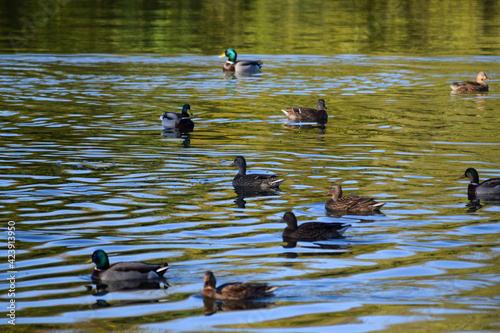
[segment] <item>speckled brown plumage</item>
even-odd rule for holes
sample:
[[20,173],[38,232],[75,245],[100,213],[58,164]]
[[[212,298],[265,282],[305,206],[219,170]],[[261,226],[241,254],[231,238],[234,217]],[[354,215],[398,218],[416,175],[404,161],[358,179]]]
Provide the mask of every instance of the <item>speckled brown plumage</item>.
[[279,288],[276,286],[268,286],[267,283],[245,283],[241,282],[229,283],[216,287],[216,279],[214,275],[211,271],[206,271],[204,277],[204,287],[202,292],[202,296],[214,299],[229,300],[239,300],[256,298],[270,296],[275,289]]
[[329,192],[325,195],[333,195],[325,204],[325,208],[330,211],[335,211],[357,213],[367,213],[379,211],[380,209],[385,203],[380,203],[376,202],[373,198],[356,196],[357,195],[342,196],[342,190],[341,186],[337,184],[333,184],[330,188]]
[[328,117],[326,111],[327,107],[325,106],[325,102],[323,99],[319,99],[317,103],[317,109],[308,108],[293,106],[289,109],[284,109],[282,110],[288,118],[293,121],[302,122],[315,122],[323,124],[327,123]]
[[453,92],[462,93],[485,92],[489,90],[488,84],[482,80],[489,80],[485,72],[479,72],[476,78],[476,82],[466,81],[468,82],[455,82],[452,84],[450,86]]

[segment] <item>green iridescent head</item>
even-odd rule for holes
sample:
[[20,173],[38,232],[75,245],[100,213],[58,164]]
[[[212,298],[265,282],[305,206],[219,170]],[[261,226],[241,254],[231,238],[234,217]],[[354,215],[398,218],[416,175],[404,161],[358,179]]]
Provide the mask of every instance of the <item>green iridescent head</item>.
[[226,56],[224,57],[228,57],[228,60],[231,62],[236,62],[237,56],[237,54],[235,50],[231,48],[229,48],[220,56],[218,57],[220,58]]
[[102,250],[95,250],[92,256],[92,260],[98,269],[104,270],[110,267],[109,262],[109,260],[107,254]]
[[190,110],[190,105],[188,104],[184,104],[182,111],[182,116],[185,117],[189,117],[189,115],[191,108]]

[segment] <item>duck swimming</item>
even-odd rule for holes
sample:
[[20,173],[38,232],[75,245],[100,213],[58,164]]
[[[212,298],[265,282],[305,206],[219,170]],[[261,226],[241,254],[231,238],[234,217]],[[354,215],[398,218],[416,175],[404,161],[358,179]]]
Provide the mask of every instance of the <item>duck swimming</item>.
[[476,82],[455,82],[452,84],[450,86],[453,91],[453,92],[462,93],[485,92],[489,90],[488,84],[482,80],[489,80],[485,72],[479,72],[476,78]]
[[287,227],[283,231],[282,235],[285,240],[293,239],[305,241],[327,240],[328,239],[340,238],[350,225],[345,225],[341,223],[306,222],[298,226],[296,216],[291,212],[286,212],[281,222],[283,221],[287,223]]
[[239,170],[232,182],[233,186],[236,190],[247,191],[262,191],[266,192],[275,189],[279,188],[279,186],[285,179],[279,179],[277,175],[273,174],[246,174],[246,168],[247,166],[245,158],[242,156],[237,156],[231,166],[237,166]]
[[317,109],[308,108],[293,106],[289,109],[284,109],[282,110],[288,118],[290,120],[298,122],[315,122],[323,124],[326,124],[328,120],[328,116],[326,112],[327,107],[325,106],[325,102],[323,99],[319,99],[317,103]]
[[97,250],[93,253],[92,258],[89,262],[94,262],[96,266],[91,275],[92,279],[97,280],[111,281],[128,280],[153,280],[162,277],[164,274],[170,267],[167,263],[161,265],[138,262],[122,262],[111,265],[110,266],[107,254],[102,250]]
[[216,279],[214,275],[210,270],[204,273],[204,278],[202,296],[213,299],[228,300],[240,300],[257,298],[269,296],[279,287],[276,286],[268,286],[267,283],[245,283],[241,282],[227,283],[216,288]]
[[348,212],[355,213],[369,213],[373,212],[380,211],[380,208],[386,203],[380,203],[376,202],[373,198],[356,196],[357,195],[342,196],[342,190],[341,185],[333,184],[325,195],[333,195],[325,204],[325,208],[330,211]]
[[224,53],[219,56],[219,58],[226,57],[229,59],[224,63],[223,68],[223,72],[235,72],[241,74],[250,74],[259,73],[263,63],[260,62],[260,60],[237,60],[237,54],[235,50],[229,47]]
[[492,198],[496,198],[500,199],[500,178],[494,178],[486,180],[479,184],[479,176],[477,171],[473,168],[468,168],[465,173],[458,179],[467,178],[471,181],[468,186],[468,196],[469,200],[472,200],[483,197]]
[[160,117],[160,121],[161,119],[163,127],[168,128],[176,128],[186,130],[191,130],[194,128],[194,124],[190,117],[189,113],[191,109],[189,104],[184,104],[182,111],[182,113],[166,112]]

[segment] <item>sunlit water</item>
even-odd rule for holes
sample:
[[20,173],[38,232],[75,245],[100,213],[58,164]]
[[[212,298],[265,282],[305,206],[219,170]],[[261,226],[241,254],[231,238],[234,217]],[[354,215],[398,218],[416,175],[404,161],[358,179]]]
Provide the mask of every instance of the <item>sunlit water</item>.
[[[500,57],[442,58],[416,57],[244,55],[265,61],[262,73],[251,77],[225,78],[221,71],[222,59],[182,54],[170,58],[154,55],[120,56],[94,55],[0,55],[2,104],[0,112],[0,219],[5,230],[9,220],[16,223],[16,324],[55,329],[101,328],[188,331],[329,332],[363,332],[381,330],[416,331],[497,330],[498,325],[500,205],[481,202],[482,207],[468,207],[466,180],[457,180],[469,166],[477,169],[482,180],[500,176],[499,91]],[[84,264],[98,247],[109,253],[111,262],[128,261],[169,262],[168,281],[150,289],[97,291],[90,279],[93,264]],[[232,310],[230,305],[219,304],[217,313],[205,317],[201,295],[203,273],[210,268],[221,283],[236,281],[265,281],[280,287],[273,296]],[[280,238],[284,225],[279,222],[285,211],[294,211],[300,221],[344,222],[352,225],[343,239],[291,245]],[[236,155],[246,156],[250,171],[278,172],[286,178],[278,194],[238,199],[230,184],[237,170],[229,166]],[[381,214],[369,216],[335,216],[324,211],[325,193],[333,182],[342,184],[345,192],[371,196],[386,203]],[[318,98],[325,98],[329,117],[325,131],[289,123],[280,110],[292,104],[314,107]],[[184,103],[190,103],[196,128],[186,138],[163,132],[159,117],[165,110],[179,111]],[[450,95],[449,82],[473,79],[479,70],[485,70],[492,79],[490,92],[482,95]],[[10,299],[4,290],[1,306],[5,309]],[[2,274],[2,290],[8,289],[7,274]],[[5,250],[1,270],[8,270]]]

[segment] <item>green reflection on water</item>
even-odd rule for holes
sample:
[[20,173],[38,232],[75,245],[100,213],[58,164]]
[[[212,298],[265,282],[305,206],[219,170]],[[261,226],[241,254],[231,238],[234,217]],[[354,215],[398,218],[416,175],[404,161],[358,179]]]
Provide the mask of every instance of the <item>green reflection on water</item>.
[[0,44],[0,52],[89,53],[128,53],[135,52],[217,54],[227,47],[236,48],[240,53],[267,54],[369,54],[378,53],[454,55],[491,55],[499,53],[500,29],[497,23],[500,19],[500,3],[494,0],[400,1],[393,0],[363,1],[228,1],[107,1],[30,0],[26,1],[3,1],[0,5],[0,31],[4,37]]

